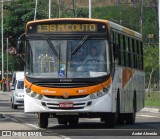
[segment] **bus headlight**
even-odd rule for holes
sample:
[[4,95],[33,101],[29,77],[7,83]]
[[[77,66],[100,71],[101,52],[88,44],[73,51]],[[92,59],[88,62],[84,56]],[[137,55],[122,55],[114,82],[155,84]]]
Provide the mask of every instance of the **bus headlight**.
[[90,97],[92,99],[96,99],[96,95],[95,94],[91,94]]
[[110,86],[111,85],[104,87],[103,90],[104,93],[108,93]]
[[43,97],[42,95],[38,94],[37,97],[37,99],[41,100]]
[[98,91],[100,92],[97,92],[97,96],[99,97],[103,96],[103,92],[102,91]]
[[41,100],[43,97],[44,96],[33,91],[29,88],[26,88],[26,94],[35,99]]
[[31,97],[35,97],[37,94],[34,92],[32,92],[31,95]]
[[101,90],[96,93],[90,94],[90,98],[93,99],[95,99],[101,97],[105,95],[109,92],[110,86],[109,84],[108,86],[106,86]]
[[25,89],[26,93],[30,93],[31,91],[31,89],[29,88],[27,88]]

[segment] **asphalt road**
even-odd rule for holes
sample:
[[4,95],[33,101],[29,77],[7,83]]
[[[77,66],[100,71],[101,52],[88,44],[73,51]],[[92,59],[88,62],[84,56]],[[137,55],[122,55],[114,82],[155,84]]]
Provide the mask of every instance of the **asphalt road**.
[[[114,138],[116,135],[116,138],[125,138],[121,136],[123,136],[131,138],[136,136],[136,138],[160,138],[160,112],[152,110],[146,108],[136,114],[136,124],[134,125],[118,125],[114,128],[110,129],[111,128],[106,128],[103,123],[100,122],[100,119],[87,119],[87,118],[79,120],[79,125],[75,127],[71,127],[68,125],[58,125],[58,124],[57,120],[53,118],[49,118],[49,125],[47,129],[42,129],[38,128],[37,123],[37,116],[36,114],[32,114],[24,113],[24,111],[23,107],[19,107],[19,108],[15,110],[11,108],[10,97],[10,93],[8,92],[1,92],[0,90],[0,116],[1,114],[0,121],[0,130],[3,131],[14,131],[18,132],[18,130],[28,131],[26,132],[33,131],[42,132],[41,134],[44,136],[49,136],[59,138],[67,138],[65,139],[73,138],[77,139],[84,138],[93,138],[91,139],[98,138],[107,138],[105,137]],[[147,135],[143,136],[142,135],[146,133]],[[150,136],[147,134],[152,134],[152,136]],[[1,133],[0,133],[1,136],[3,134]],[[2,119],[2,115],[4,116]],[[136,135],[139,134],[138,136]]]

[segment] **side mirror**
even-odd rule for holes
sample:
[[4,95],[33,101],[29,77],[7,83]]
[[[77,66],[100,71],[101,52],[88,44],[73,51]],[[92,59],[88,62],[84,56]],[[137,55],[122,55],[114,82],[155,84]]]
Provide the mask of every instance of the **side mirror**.
[[24,50],[23,50],[25,46],[25,34],[23,33],[18,39],[17,43],[17,47],[16,48],[17,54],[19,54],[23,53]]
[[17,54],[23,53],[22,52],[22,46],[23,48],[22,41],[19,39],[18,38],[17,45],[17,49],[16,47]]
[[26,37],[25,39],[25,34],[23,33],[18,39],[17,44],[16,51],[22,63],[25,65],[25,58],[24,60],[25,54],[25,43]]
[[120,56],[120,52],[119,45],[118,45],[114,43],[113,44],[113,49],[114,59],[116,59]]

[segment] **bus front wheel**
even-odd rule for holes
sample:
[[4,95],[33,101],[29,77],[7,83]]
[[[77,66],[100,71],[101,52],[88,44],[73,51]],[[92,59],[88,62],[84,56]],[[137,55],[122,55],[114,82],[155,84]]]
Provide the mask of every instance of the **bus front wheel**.
[[69,125],[72,126],[77,126],[78,124],[79,118],[78,117],[74,117],[71,119],[69,119]]
[[43,128],[47,128],[48,126],[48,122],[49,114],[47,113],[38,113],[38,127]]
[[111,128],[115,127],[116,123],[116,113],[109,113],[111,114],[107,114],[104,119],[101,120],[105,122],[105,126],[109,128]]
[[58,124],[60,124],[67,125],[68,121],[66,118],[60,117],[58,119]]

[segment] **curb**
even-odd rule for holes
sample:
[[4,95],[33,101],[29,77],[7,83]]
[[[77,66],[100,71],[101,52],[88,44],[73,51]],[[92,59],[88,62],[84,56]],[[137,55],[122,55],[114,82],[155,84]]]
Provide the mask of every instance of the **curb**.
[[146,111],[150,112],[159,113],[160,111],[160,109],[158,108],[153,108],[145,107],[140,111]]

